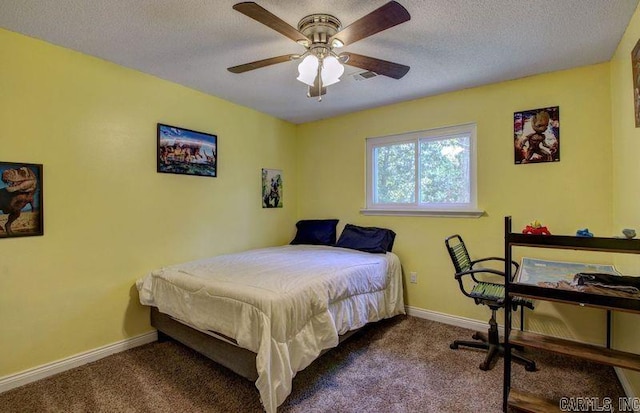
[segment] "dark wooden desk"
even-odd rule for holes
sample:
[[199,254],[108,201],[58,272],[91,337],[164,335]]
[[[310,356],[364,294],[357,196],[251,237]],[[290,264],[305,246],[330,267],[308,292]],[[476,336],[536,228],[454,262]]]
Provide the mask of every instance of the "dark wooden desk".
[[[540,412],[561,411],[557,403],[511,389],[511,346],[515,344],[537,348],[586,359],[603,364],[640,371],[640,355],[616,350],[609,348],[562,339],[529,332],[523,332],[511,329],[511,312],[507,311],[505,315],[505,343],[504,366],[503,409],[505,413],[509,408],[529,412]],[[508,309],[513,297],[527,297],[531,299],[553,301],[576,305],[595,307],[607,310],[608,331],[610,326],[610,311],[623,311],[640,314],[640,299],[600,290],[581,291],[568,288],[555,288],[550,285],[537,285],[520,283],[515,280],[511,281],[511,266],[505,266],[505,304]],[[505,260],[509,263],[512,259],[512,247],[517,246],[582,250],[640,254],[640,240],[634,239],[600,238],[602,237],[587,238],[568,236],[547,236],[512,233],[511,217],[505,217]],[[608,344],[611,336],[608,332]]]

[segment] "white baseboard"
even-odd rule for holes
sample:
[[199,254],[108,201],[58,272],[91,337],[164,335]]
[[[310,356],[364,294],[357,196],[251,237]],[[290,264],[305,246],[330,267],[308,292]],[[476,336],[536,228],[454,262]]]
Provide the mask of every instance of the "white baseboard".
[[[487,323],[468,318],[450,315],[429,310],[426,310],[414,307],[406,306],[405,308],[408,315],[429,320],[477,331],[485,331],[487,328]],[[626,375],[625,370],[617,367],[614,368],[614,369],[627,397],[633,398],[637,397],[629,380]],[[499,326],[500,333],[504,335],[504,330],[503,326]]]
[[634,391],[633,387],[630,382],[628,378],[624,369],[618,367],[614,367],[614,369],[627,397],[631,398],[635,398],[639,397]]
[[0,393],[71,369],[103,358],[107,356],[153,342],[157,340],[157,332],[154,331],[144,334],[81,353],[56,361],[4,377],[0,377]]
[[[408,315],[455,326],[465,328],[470,330],[486,332],[488,328],[488,320],[483,322],[473,319],[457,316],[447,314],[429,310],[426,310],[409,306],[404,306]],[[504,334],[504,327],[500,325],[498,326],[500,334]]]
[[[153,342],[157,340],[157,332],[153,331],[142,335],[127,339],[63,359],[7,376],[0,378],[0,393],[68,370],[100,359],[110,355]],[[474,330],[483,331],[487,329],[487,323],[467,318],[455,316],[408,306],[406,310],[408,315]],[[501,331],[504,329],[499,327]]]
[[[153,331],[85,352],[60,360],[14,374],[0,378],[0,393],[71,369],[103,358],[110,355],[153,342],[157,340],[157,332]],[[405,308],[408,315],[472,330],[484,331],[487,327],[487,323],[476,320],[418,308],[407,306]],[[637,397],[623,369],[615,367],[615,371],[627,397]],[[503,326],[498,327],[503,334]]]

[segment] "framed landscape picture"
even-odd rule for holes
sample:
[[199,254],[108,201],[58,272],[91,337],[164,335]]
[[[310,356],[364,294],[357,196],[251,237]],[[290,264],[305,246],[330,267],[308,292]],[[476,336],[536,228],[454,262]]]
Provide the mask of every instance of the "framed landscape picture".
[[532,109],[514,113],[514,158],[515,164],[550,162],[556,162],[560,160],[560,115],[559,106],[544,108]]
[[0,162],[0,173],[1,177],[0,190],[0,238],[43,235],[43,166],[39,164],[7,162]]
[[157,128],[157,172],[213,177],[217,176],[218,159],[217,140],[217,135],[210,134],[158,123]]
[[283,208],[283,192],[282,171],[274,169],[262,169],[262,208]]

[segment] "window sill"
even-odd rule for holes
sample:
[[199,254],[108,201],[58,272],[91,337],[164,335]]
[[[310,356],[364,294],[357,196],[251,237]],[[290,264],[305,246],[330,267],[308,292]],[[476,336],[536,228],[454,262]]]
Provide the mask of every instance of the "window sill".
[[465,218],[478,218],[485,214],[485,210],[438,210],[434,209],[426,210],[419,210],[411,209],[413,210],[399,209],[361,209],[360,213],[364,215],[396,216],[421,216],[442,217]]

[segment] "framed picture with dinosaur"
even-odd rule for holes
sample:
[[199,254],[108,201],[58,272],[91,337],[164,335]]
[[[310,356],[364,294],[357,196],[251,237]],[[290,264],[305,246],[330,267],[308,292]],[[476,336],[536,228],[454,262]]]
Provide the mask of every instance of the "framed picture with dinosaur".
[[213,177],[217,176],[218,157],[217,144],[217,135],[192,130],[158,123],[157,128],[157,172]]
[[0,190],[0,238],[43,235],[43,164],[4,162],[0,161],[0,173],[1,177]]

